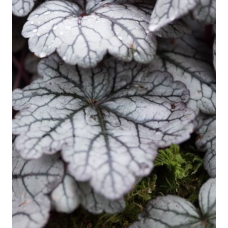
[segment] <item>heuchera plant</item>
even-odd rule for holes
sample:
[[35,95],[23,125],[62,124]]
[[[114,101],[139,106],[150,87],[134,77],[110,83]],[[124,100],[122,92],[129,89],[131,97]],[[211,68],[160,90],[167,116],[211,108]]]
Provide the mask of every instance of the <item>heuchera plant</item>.
[[[16,78],[13,94],[13,108],[17,112],[13,120],[13,133],[16,137],[13,143],[13,228],[42,228],[47,222],[51,208],[59,212],[70,213],[80,205],[93,214],[103,213],[121,213],[125,207],[124,195],[131,191],[141,178],[150,174],[153,168],[158,149],[168,147],[173,144],[179,144],[189,139],[192,133],[196,134],[196,148],[204,153],[204,166],[210,178],[201,188],[199,194],[199,210],[185,199],[175,195],[160,196],[149,202],[143,214],[139,215],[140,221],[131,225],[132,228],[207,227],[215,227],[216,137],[216,41],[215,37],[216,7],[216,0],[56,0],[38,1],[30,0],[11,0],[15,23],[13,28],[14,54],[25,47],[25,38],[28,38],[28,45],[30,52],[26,56],[22,50],[21,63],[12,60],[25,80],[24,88],[19,90],[19,83]],[[27,73],[32,74],[34,78],[30,81]]]

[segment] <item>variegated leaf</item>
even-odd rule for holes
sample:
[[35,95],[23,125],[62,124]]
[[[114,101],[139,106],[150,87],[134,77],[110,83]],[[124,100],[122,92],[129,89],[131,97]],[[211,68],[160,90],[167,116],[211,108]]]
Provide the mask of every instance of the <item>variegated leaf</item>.
[[92,67],[102,60],[104,56],[107,52],[112,55],[124,61],[128,61],[134,60],[141,63],[149,63],[153,58],[156,48],[156,40],[154,35],[148,31],[149,17],[148,13],[143,9],[138,8],[132,4],[114,3],[105,4],[98,1],[97,5],[90,1],[86,2],[85,9],[81,9],[80,4],[79,6],[74,3],[62,0],[48,1],[39,6],[28,18],[28,22],[24,26],[22,33],[24,37],[29,38],[29,46],[30,50],[40,57],[44,57],[56,51],[66,63],[78,65],[85,68]]
[[94,192],[92,188],[90,186],[88,182],[77,182],[78,190],[78,194],[80,198],[81,205],[90,212],[94,214],[99,214],[105,212],[111,214],[122,212],[125,208],[125,202],[123,198],[115,200],[109,200],[107,199],[103,196]]
[[199,3],[193,11],[193,17],[197,20],[206,24],[214,24],[216,20],[216,0],[199,0]]
[[159,42],[159,46],[157,54],[154,59],[151,65],[151,70],[161,70],[168,71],[175,79],[184,83],[190,91],[190,99],[187,106],[195,111],[196,115],[201,111],[202,113],[211,114],[215,114],[216,108],[216,93],[215,88],[213,85],[215,82],[215,77],[213,69],[211,66],[211,55],[209,54],[211,51],[206,48],[204,44],[190,36],[186,36],[182,38],[175,41],[175,44],[173,44],[169,41],[164,40]]
[[180,38],[187,34],[191,34],[191,30],[189,26],[182,20],[175,20],[175,21],[165,26],[156,32],[154,33],[158,36],[162,38]]
[[75,181],[71,176],[67,175],[66,174],[62,182],[56,187],[51,194],[51,198],[52,204],[55,210],[59,212],[70,213],[76,209],[79,206],[80,202],[79,196],[77,192],[77,185]]
[[48,220],[50,208],[51,208],[50,201],[45,194],[49,193],[61,182],[63,175],[63,163],[58,160],[58,156],[44,156],[38,160],[30,161],[26,161],[21,158],[19,154],[18,155],[14,149],[13,151],[13,181],[13,204],[12,202],[13,210],[12,208],[13,219],[12,220],[13,228],[39,228],[44,226]]
[[186,14],[195,7],[196,7],[198,0],[157,0],[154,10],[153,10],[150,22],[150,26],[149,27],[150,31],[155,32],[159,31],[161,28],[171,23],[175,20],[181,17]]
[[109,200],[98,194],[93,191],[88,182],[76,182],[73,177],[67,174],[64,179],[62,183],[52,192],[51,197],[54,207],[57,211],[61,212],[70,213],[74,210],[81,204],[85,209],[94,214],[99,214],[103,212],[109,213],[111,214],[123,211],[125,207],[125,203],[124,199],[117,200],[113,201]]
[[202,126],[201,126],[197,132],[197,133],[199,136],[197,142],[196,140],[196,145],[199,150],[206,152],[204,159],[204,166],[208,173],[211,177],[215,177],[216,175],[216,116],[205,116],[204,119]]
[[34,6],[35,2],[35,0],[12,0],[12,11],[15,16],[23,17],[24,16],[28,15]]
[[16,116],[13,122],[13,133],[19,135],[16,140],[16,147],[23,157],[29,159],[39,158],[43,153],[52,154],[62,149],[63,159],[69,163],[69,172],[79,181],[89,181],[95,191],[110,199],[118,199],[131,190],[135,182],[135,176],[144,176],[149,174],[153,166],[152,162],[156,156],[158,147],[165,147],[175,143],[180,143],[189,138],[190,134],[193,130],[193,126],[191,122],[194,118],[194,112],[184,106],[189,98],[189,92],[183,83],[174,81],[169,73],[161,72],[148,72],[148,68],[134,62],[127,64],[120,61],[116,61],[112,58],[108,59],[98,67],[91,69],[83,69],[76,66],[70,66],[63,63],[57,55],[53,55],[43,60],[38,66],[40,74],[43,78],[37,80],[22,90],[16,89],[13,94],[13,108],[20,111]]
[[198,228],[202,226],[197,226],[198,222],[199,224],[200,216],[195,207],[191,203],[184,199],[180,197],[172,195],[165,196],[161,196],[156,198],[155,200],[149,201],[146,208],[145,217],[141,218],[139,222],[135,222],[130,228],[155,228],[153,227],[160,228],[167,228],[178,227],[187,228],[194,227]]
[[183,198],[174,195],[160,196],[155,199],[148,202],[144,216],[140,218],[138,222],[133,223],[129,228],[177,228],[215,228],[215,202],[216,198],[215,189],[215,179],[210,179],[201,187],[199,195],[199,201],[201,213],[196,209],[194,205]]
[[215,228],[216,226],[216,179],[214,178],[210,178],[201,188],[199,194],[199,205],[201,210],[202,216],[206,220],[202,225],[206,225],[203,227],[210,228]]

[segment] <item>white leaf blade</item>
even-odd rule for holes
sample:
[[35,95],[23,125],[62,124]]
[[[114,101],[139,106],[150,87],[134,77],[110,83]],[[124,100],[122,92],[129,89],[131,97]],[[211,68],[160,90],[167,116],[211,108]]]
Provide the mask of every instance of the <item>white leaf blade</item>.
[[91,213],[95,214],[99,214],[105,212],[111,214],[118,213],[123,211],[125,207],[125,203],[124,199],[120,199],[112,201],[107,199],[101,195],[93,191],[88,182],[77,182],[78,189],[78,193],[80,197],[80,201],[82,206]]
[[153,227],[160,228],[179,227],[183,227],[187,228],[194,227],[200,228],[202,226],[196,225],[199,223],[200,217],[195,207],[191,203],[184,199],[180,197],[172,195],[168,195],[166,196],[158,197],[154,200],[148,202],[146,210],[148,215],[145,218],[141,218],[139,222],[135,222],[130,228],[142,228],[146,227],[150,228]]
[[35,2],[35,0],[12,0],[12,11],[14,15],[19,17],[23,17],[30,13],[30,12],[34,6]]
[[[24,196],[28,199],[24,200],[14,199],[12,203],[12,208],[13,206],[12,213],[13,218],[12,221],[12,227],[15,228],[40,228],[44,226],[47,222],[49,217],[49,213],[51,208],[50,202],[47,196],[44,195],[35,197],[34,200],[29,200],[27,195]],[[42,211],[42,213],[39,212]]]
[[211,85],[215,84],[215,76],[212,68],[207,59],[208,55],[207,54],[205,59],[205,54],[207,51],[201,43],[187,36],[178,39],[174,45],[168,41],[164,41],[159,44],[159,48],[157,54],[154,59],[151,65],[151,70],[161,70],[168,71],[175,79],[184,83],[190,91],[190,99],[188,103],[188,107],[194,110],[197,116],[200,110],[203,113],[212,115],[215,114],[216,108],[216,94],[215,87]]
[[197,5],[197,0],[180,0],[182,1],[176,0],[158,0],[152,13],[149,29],[153,32],[157,32],[158,30],[172,22],[177,19],[186,14],[191,10]]
[[199,130],[196,132],[199,136],[199,137],[196,142],[196,147],[201,151],[206,152],[204,159],[204,166],[208,173],[211,177],[215,177],[216,175],[216,116],[205,116],[204,119],[203,123]]
[[193,11],[193,17],[197,20],[203,23],[208,24],[214,24],[216,20],[216,0],[199,0],[199,3]]
[[23,90],[15,90],[13,94],[13,104],[15,109],[21,111],[15,118],[13,122],[13,133],[19,135],[16,140],[16,147],[23,157],[32,159],[40,157],[43,153],[52,154],[61,150],[63,158],[69,165],[70,174],[78,181],[89,181],[95,191],[112,200],[119,198],[132,189],[135,182],[135,176],[146,176],[153,167],[153,161],[157,153],[157,148],[167,146],[173,143],[179,143],[189,138],[193,128],[191,121],[195,118],[193,111],[186,108],[185,104],[189,98],[189,93],[184,84],[179,82],[174,82],[170,74],[158,72],[152,73],[146,68],[133,62],[129,64],[109,59],[103,63],[102,68],[84,69],[63,64],[57,54],[41,61],[39,65],[39,73],[44,77],[35,81]]
[[215,178],[211,178],[205,183],[203,185],[200,190],[199,195],[199,203],[203,216],[207,219],[208,227],[210,227],[209,225],[215,226],[216,214],[216,180]]
[[[204,166],[208,173],[210,177],[216,177],[216,149],[212,150],[208,150],[205,155],[204,158]],[[214,142],[214,149],[216,145],[215,144],[215,139]]]
[[77,194],[77,186],[75,181],[71,176],[67,175],[66,174],[62,182],[62,183],[59,184],[56,189],[55,188],[51,194],[51,196],[52,204],[56,211],[64,213],[70,213],[74,211],[79,205],[80,204],[80,200]]
[[184,228],[189,228],[193,227],[200,228],[206,227],[210,228],[216,226],[216,179],[211,178],[207,182],[203,184],[199,192],[199,202],[200,210],[196,209],[194,205],[183,198],[174,195],[160,196],[153,200],[149,201],[145,210],[141,217],[139,217],[139,221],[133,223],[129,228],[150,228],[154,227],[159,228],[169,228],[173,227]]
[[51,192],[58,184],[60,182],[63,175],[63,164],[58,160],[58,156],[51,157],[45,156],[38,160],[32,161],[24,161],[16,152],[13,148],[13,201],[12,205],[13,207],[12,211],[13,217],[12,221],[13,225],[13,228],[38,228],[43,227],[46,223],[48,219],[51,206],[50,201],[45,194]]
[[28,21],[24,26],[22,33],[24,37],[29,38],[29,46],[30,50],[40,57],[44,57],[56,51],[67,64],[77,64],[82,67],[86,68],[96,66],[103,58],[107,52],[120,59],[128,62],[132,60],[142,63],[149,63],[152,59],[155,53],[156,47],[156,41],[155,36],[147,31],[149,17],[147,13],[132,5],[116,4],[109,4],[108,7],[104,4],[96,8],[91,12],[84,16],[85,12],[80,9],[76,4],[70,2],[58,0],[59,1],[48,1],[41,5],[29,16]]
[[88,182],[76,182],[70,175],[66,174],[62,183],[53,191],[51,195],[52,203],[55,209],[59,212],[70,213],[76,209],[80,204],[87,210],[91,213],[95,214],[99,214],[104,212],[112,214],[117,213],[123,211],[125,207],[125,203],[124,199],[113,201],[108,200],[102,196],[94,192],[90,186]]

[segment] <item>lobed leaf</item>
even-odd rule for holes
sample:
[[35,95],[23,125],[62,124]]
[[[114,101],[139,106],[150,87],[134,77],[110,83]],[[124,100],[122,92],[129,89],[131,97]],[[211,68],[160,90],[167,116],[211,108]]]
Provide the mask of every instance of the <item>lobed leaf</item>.
[[197,20],[206,24],[214,24],[216,21],[216,0],[198,0],[199,2],[199,3],[193,11],[193,17]]
[[139,222],[135,222],[130,228],[142,228],[146,227],[151,228],[153,227],[160,228],[183,227],[186,228],[195,227],[200,228],[197,225],[200,219],[200,217],[195,207],[189,202],[183,198],[177,196],[171,195],[163,196],[158,197],[154,200],[148,202],[146,209],[146,218],[141,218]]
[[49,216],[49,212],[51,208],[50,201],[46,195],[49,193],[60,183],[63,176],[63,163],[58,160],[58,156],[44,156],[38,160],[30,161],[26,161],[20,158],[19,153],[18,155],[14,149],[13,152],[13,178],[13,193],[12,212],[13,216],[12,223],[13,228],[38,228],[43,227],[46,223]]
[[215,201],[216,197],[215,190],[215,179],[210,179],[201,187],[199,195],[199,201],[201,213],[194,207],[194,205],[183,198],[174,195],[160,196],[155,199],[148,202],[146,209],[139,221],[132,224],[129,228],[154,228],[152,227],[161,228],[170,228],[174,227],[183,228],[189,228],[193,227],[200,228],[210,228],[215,227]]
[[13,133],[18,135],[15,144],[22,157],[29,159],[39,158],[43,154],[53,154],[62,149],[63,159],[69,163],[69,172],[79,181],[89,181],[96,192],[112,200],[120,198],[132,188],[135,182],[135,176],[144,176],[149,174],[153,166],[152,162],[156,156],[158,147],[165,147],[175,143],[180,143],[189,138],[190,134],[193,130],[193,126],[191,122],[195,117],[193,111],[185,107],[185,103],[189,98],[189,93],[184,84],[180,82],[174,82],[170,74],[163,72],[148,72],[148,68],[133,62],[128,64],[110,59],[106,59],[101,66],[91,69],[83,69],[76,66],[70,66],[63,63],[56,54],[40,62],[38,68],[40,74],[43,78],[37,80],[22,90],[17,89],[13,93],[13,105],[15,110],[20,110],[13,122]]
[[202,213],[202,217],[206,219],[205,224],[206,224],[206,228],[215,227],[216,227],[216,180],[215,178],[211,178],[205,183],[203,185],[200,190],[199,195],[199,205]]
[[12,0],[12,11],[14,15],[19,17],[23,17],[29,14],[33,7],[34,7],[35,1],[36,0]]
[[191,34],[191,30],[189,26],[182,20],[176,20],[165,26],[159,30],[155,32],[155,35],[162,38],[180,38],[187,34]]
[[[132,60],[142,63],[149,63],[153,58],[156,48],[156,40],[154,35],[148,31],[149,15],[145,7],[139,8],[131,4],[123,4],[121,0],[107,4],[106,1],[84,1],[84,9],[82,9],[80,4],[78,5],[74,3],[62,0],[48,1],[44,3],[31,13],[26,24],[24,26],[22,33],[24,37],[29,38],[29,49],[38,56],[42,58],[56,51],[67,64],[77,64],[81,67],[87,68],[96,66],[103,58],[107,52],[121,60],[128,62]],[[130,3],[136,1],[125,1],[125,3]]]
[[113,201],[111,201],[98,194],[93,191],[88,182],[76,182],[70,175],[66,174],[63,180],[51,194],[52,203],[54,207],[57,211],[66,213],[70,213],[76,209],[80,204],[86,209],[90,212],[94,214],[99,214],[103,212],[109,213],[111,214],[115,213],[120,212],[125,208],[125,203],[124,199]]
[[65,175],[62,182],[55,188],[51,194],[51,198],[52,204],[55,210],[59,212],[67,213],[71,213],[72,212],[79,206],[80,202],[79,195],[78,197],[77,190],[77,186],[75,181],[71,176],[67,175]]
[[202,125],[196,133],[199,134],[198,140],[196,141],[196,145],[199,150],[206,152],[204,159],[204,166],[208,173],[211,177],[215,177],[216,175],[216,116],[211,116],[207,117],[204,117],[204,120]]
[[175,20],[185,15],[186,14],[191,10],[197,6],[198,0],[157,0],[154,10],[153,10],[150,22],[149,30],[153,32],[157,32],[163,27],[171,23]]
[[209,59],[212,58],[208,54],[208,50],[203,43],[199,41],[194,39],[193,37],[186,36],[182,38],[175,41],[175,44],[173,44],[168,41],[164,40],[159,42],[159,46],[157,54],[151,64],[151,70],[161,70],[169,72],[175,79],[184,83],[190,91],[190,99],[187,106],[194,110],[196,115],[198,115],[199,111],[206,114],[215,114],[216,108],[216,92],[214,84],[215,82],[215,76]]

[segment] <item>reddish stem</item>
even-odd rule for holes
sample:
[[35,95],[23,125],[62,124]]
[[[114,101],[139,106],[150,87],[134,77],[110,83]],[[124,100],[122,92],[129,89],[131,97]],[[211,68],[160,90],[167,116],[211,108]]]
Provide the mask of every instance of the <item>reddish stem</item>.
[[20,85],[21,80],[23,77],[23,79],[27,85],[28,84],[30,83],[30,79],[27,73],[24,69],[24,63],[26,56],[26,50],[23,50],[23,51],[20,57],[20,62],[13,54],[12,57],[12,61],[15,66],[17,69],[17,73],[16,78],[14,83],[13,88],[14,89],[18,88]]

